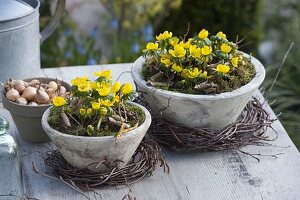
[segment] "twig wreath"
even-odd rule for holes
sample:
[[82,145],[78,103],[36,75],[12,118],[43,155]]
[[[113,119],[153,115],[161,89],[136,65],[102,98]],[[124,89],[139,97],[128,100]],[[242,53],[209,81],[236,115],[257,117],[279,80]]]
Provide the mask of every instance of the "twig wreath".
[[[33,161],[33,170],[37,173],[46,177],[54,179],[59,180],[70,187],[74,189],[86,197],[87,197],[82,191],[93,191],[97,188],[105,186],[126,185],[129,187],[129,185],[138,181],[147,176],[151,176],[153,172],[157,166],[162,167],[165,173],[169,173],[169,167],[164,158],[162,154],[161,149],[157,142],[151,139],[144,139],[139,146],[137,150],[133,156],[131,162],[124,167],[120,168],[115,167],[111,167],[110,171],[106,172],[100,172],[96,173],[91,171],[87,169],[88,166],[82,169],[78,169],[70,165],[62,156],[57,150],[51,150],[47,152],[43,155],[44,163],[54,169],[54,175],[50,175],[40,171],[37,167]],[[106,162],[105,165],[109,166],[113,166],[111,162]]]
[[[237,121],[229,126],[217,131],[201,128],[192,128],[186,127],[174,122],[169,121],[159,115],[166,109],[168,109],[168,105],[161,109],[161,113],[152,113],[152,123],[148,131],[149,135],[155,139],[160,144],[176,151],[210,151],[233,150],[247,145],[256,144],[260,144],[264,141],[271,141],[276,140],[277,134],[275,131],[275,137],[271,138],[265,133],[268,128],[274,129],[270,125],[277,119],[271,119],[268,113],[264,110],[263,105],[259,100],[254,97],[247,105]],[[146,101],[140,96],[137,101],[139,103],[147,107]]]

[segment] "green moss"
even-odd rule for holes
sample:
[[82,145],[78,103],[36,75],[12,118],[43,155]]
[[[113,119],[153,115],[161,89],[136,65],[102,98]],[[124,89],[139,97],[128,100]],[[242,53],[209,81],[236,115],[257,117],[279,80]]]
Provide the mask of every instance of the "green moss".
[[[169,69],[168,74],[174,73],[174,77],[172,81],[173,83],[172,85],[168,85],[168,77],[164,76],[160,79],[168,86],[155,85],[154,87],[162,89],[167,90],[183,93],[192,94],[217,94],[225,92],[229,92],[237,89],[250,82],[254,78],[255,74],[255,69],[253,65],[248,58],[244,58],[245,65],[240,65],[236,68],[232,68],[231,74],[219,75],[217,76],[215,75],[208,79],[204,79],[198,78],[193,81],[185,82],[187,81],[182,81],[182,77],[180,77]],[[160,69],[159,66],[155,68],[156,61],[153,59],[148,59],[142,67],[142,75],[145,80],[149,81],[150,77],[158,73]],[[194,89],[195,85],[205,83],[209,85],[215,85],[215,90],[211,87],[205,88],[201,90],[197,89]],[[207,70],[209,74],[215,73],[213,70],[208,68]],[[163,70],[166,71],[166,69]]]
[[[99,131],[96,127],[99,120],[99,115],[95,114],[88,118],[83,119],[78,116],[74,115],[73,117],[74,119],[70,118],[71,127],[67,128],[67,129],[63,126],[62,121],[60,114],[60,109],[54,108],[51,109],[50,114],[48,120],[49,125],[56,130],[67,134],[79,136],[115,136],[119,131],[120,127],[115,125],[108,122],[108,116],[104,118],[102,122]],[[130,127],[134,127],[138,123],[139,125],[143,123],[145,119],[145,113],[140,107],[128,104],[126,104],[125,107],[126,112],[128,121],[126,123],[130,125]],[[90,124],[92,128],[92,132],[88,133],[87,128]],[[125,118],[124,114],[121,115]],[[79,126],[78,121],[80,124]]]

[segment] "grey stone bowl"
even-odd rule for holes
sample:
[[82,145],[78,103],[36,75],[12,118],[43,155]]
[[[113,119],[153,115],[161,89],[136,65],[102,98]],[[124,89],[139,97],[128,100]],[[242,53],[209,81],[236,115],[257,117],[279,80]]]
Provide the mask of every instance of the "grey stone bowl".
[[129,162],[136,150],[147,131],[151,123],[151,116],[148,110],[142,106],[135,103],[130,103],[133,105],[138,106],[144,111],[145,115],[145,121],[137,127],[137,128],[126,133],[118,140],[113,136],[90,137],[69,135],[58,131],[52,128],[48,123],[48,119],[50,112],[51,107],[47,109],[43,115],[42,120],[42,125],[45,131],[67,162],[73,166],[81,169],[89,165],[88,169],[95,172],[103,172],[108,170],[107,166],[103,164],[97,164],[102,162],[105,158],[110,161],[114,161],[119,160],[124,162],[115,162],[116,166],[120,167],[124,166]]
[[[3,107],[9,111],[11,115],[18,130],[18,132],[22,139],[28,142],[38,143],[50,141],[47,135],[44,131],[41,124],[41,119],[43,114],[52,104],[43,105],[37,106],[21,105],[17,103],[11,101],[6,98],[4,92],[2,92]],[[31,78],[29,79],[25,79],[25,81],[29,81],[35,79],[40,80],[44,83],[48,83],[57,79],[52,78]],[[62,85],[69,91],[71,90],[71,85],[63,81],[61,81]]]
[[[140,91],[144,92],[144,96],[154,113],[158,113],[163,107],[170,106],[162,112],[162,117],[189,127],[207,128],[215,130],[221,129],[236,121],[236,120],[248,102],[262,83],[265,77],[265,68],[258,60],[252,57],[250,61],[254,64],[256,72],[256,76],[247,84],[233,91],[214,95],[199,95],[187,94],[169,91],[148,86],[146,81],[143,78],[141,74],[141,69],[145,61],[144,57],[139,57],[134,63],[132,67],[131,74],[135,83]],[[245,56],[249,56],[248,54],[244,54]]]

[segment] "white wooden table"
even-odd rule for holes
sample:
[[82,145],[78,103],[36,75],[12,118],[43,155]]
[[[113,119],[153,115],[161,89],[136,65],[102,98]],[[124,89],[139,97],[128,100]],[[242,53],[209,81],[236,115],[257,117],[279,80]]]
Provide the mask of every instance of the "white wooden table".
[[[274,158],[268,156],[260,157],[260,162],[247,155],[233,151],[202,153],[182,153],[174,152],[164,149],[165,157],[170,167],[170,174],[164,174],[162,169],[157,168],[153,176],[145,178],[131,186],[133,194],[137,199],[148,200],[190,200],[260,200],[300,200],[300,154],[279,121],[275,121],[273,125],[278,134],[278,139],[267,146],[250,146],[242,148],[243,151],[267,155],[273,155],[283,153]],[[50,172],[53,170],[45,166],[40,156],[39,151],[45,151],[44,144],[33,144],[23,141],[19,136],[10,115],[8,111],[3,109],[0,104],[0,116],[6,116],[10,121],[11,126],[9,133],[15,136],[19,145],[22,158],[24,184],[27,196],[43,200],[71,200],[86,199],[83,195],[58,181],[47,178],[37,174],[32,169],[32,161],[34,161],[40,170],[46,172]],[[114,65],[88,66],[76,67],[65,67],[48,69],[44,69],[39,72],[33,72],[33,76],[57,77],[68,82],[76,76],[89,75],[92,79],[92,72],[101,69],[111,69],[115,79],[121,72],[130,71],[131,64],[116,64]],[[85,193],[90,199],[119,200],[128,192],[128,187],[124,186],[119,186],[115,187],[107,187],[97,190],[102,196],[97,198],[91,193]],[[120,77],[120,81],[132,81],[129,72]],[[266,106],[267,110],[274,119],[276,117],[270,107]]]

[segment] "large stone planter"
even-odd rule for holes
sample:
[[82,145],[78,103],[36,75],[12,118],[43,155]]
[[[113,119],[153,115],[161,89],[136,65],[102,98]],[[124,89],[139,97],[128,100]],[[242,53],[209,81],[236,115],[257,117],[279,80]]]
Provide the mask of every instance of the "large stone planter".
[[[143,92],[145,98],[154,113],[158,113],[162,108],[167,107],[162,113],[162,116],[170,120],[181,124],[190,127],[210,128],[215,130],[224,128],[234,122],[239,116],[246,105],[262,83],[265,77],[265,70],[263,65],[256,59],[252,57],[251,62],[255,65],[256,75],[249,83],[234,91],[213,95],[196,95],[173,92],[155,88],[147,85],[147,83],[143,78],[141,74],[141,69],[145,60],[142,56],[133,63],[131,74],[139,90]],[[246,53],[245,56],[249,56]]]
[[141,124],[135,129],[128,132],[118,140],[113,136],[92,137],[76,136],[63,133],[56,130],[50,127],[48,123],[48,119],[50,111],[50,108],[46,110],[42,118],[42,125],[45,131],[56,146],[59,151],[68,163],[78,168],[83,168],[90,164],[92,164],[87,168],[92,171],[97,172],[101,171],[102,172],[108,170],[107,166],[99,163],[106,159],[113,162],[118,160],[124,162],[115,162],[116,166],[120,167],[124,166],[129,162],[136,150],[147,131],[151,123],[151,116],[147,109],[135,103],[130,103],[140,107],[144,111],[145,115],[145,121]]
[[[4,108],[8,110],[12,116],[12,117],[20,135],[22,139],[28,142],[32,142],[36,143],[41,142],[46,142],[50,140],[44,131],[41,124],[41,119],[43,114],[51,105],[51,104],[35,106],[23,105],[16,103],[11,101],[6,98],[4,92],[2,92],[2,99]],[[32,78],[30,79],[25,79],[25,81],[29,81],[33,79],[37,79],[42,81],[44,83],[49,83],[50,81],[54,81],[57,79],[49,78]],[[61,81],[62,85],[70,92],[71,87],[68,83]]]

